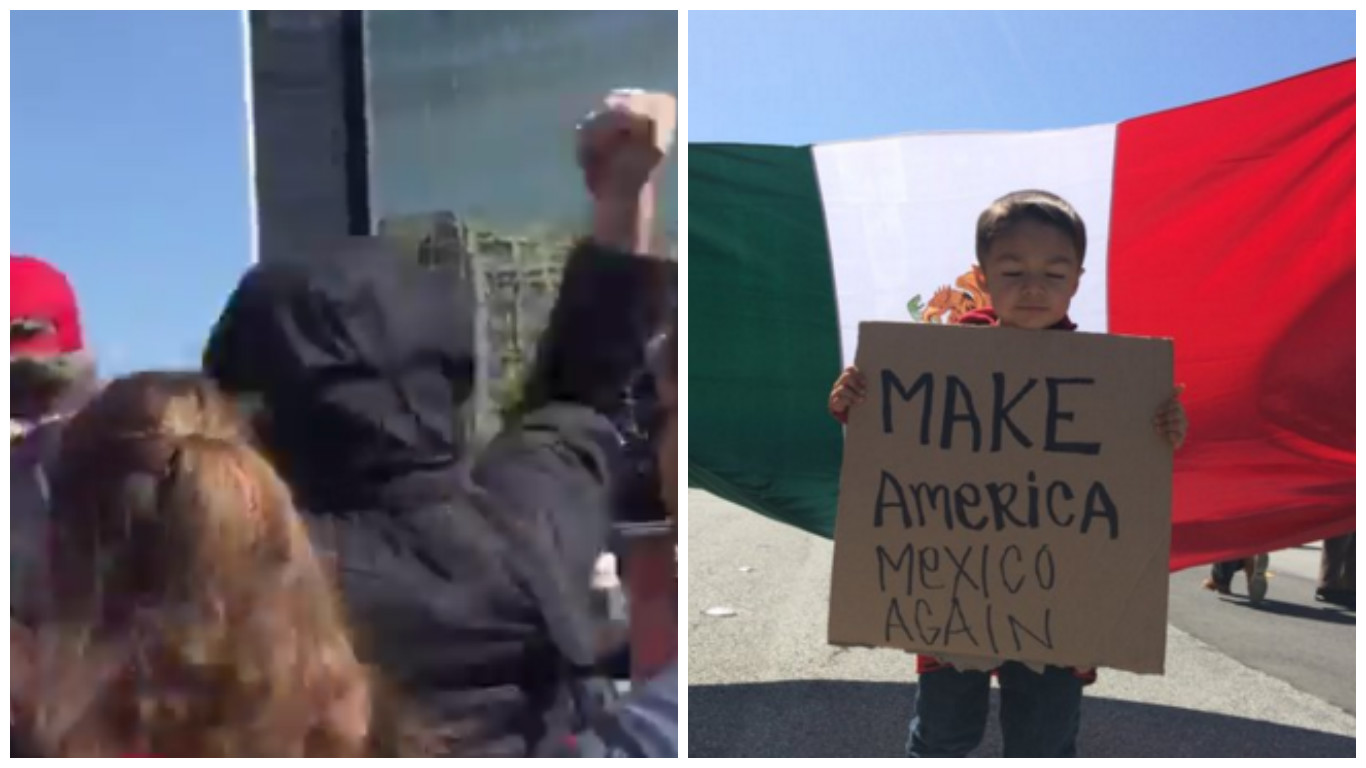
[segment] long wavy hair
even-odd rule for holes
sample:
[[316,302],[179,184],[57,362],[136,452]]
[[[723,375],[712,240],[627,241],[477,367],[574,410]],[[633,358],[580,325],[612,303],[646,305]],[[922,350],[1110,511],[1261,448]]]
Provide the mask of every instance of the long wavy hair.
[[249,441],[247,429],[232,406],[207,379],[195,374],[150,372],[115,380],[67,425],[52,491],[53,613],[37,633],[25,730],[36,748],[47,756],[270,757],[361,757],[374,751],[373,680],[355,655],[335,587],[312,547],[286,487]]

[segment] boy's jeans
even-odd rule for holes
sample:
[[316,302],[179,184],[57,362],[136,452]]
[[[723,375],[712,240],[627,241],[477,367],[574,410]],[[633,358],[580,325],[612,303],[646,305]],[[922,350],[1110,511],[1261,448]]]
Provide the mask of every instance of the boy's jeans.
[[[1007,661],[999,669],[1001,694],[1000,723],[1004,734],[1004,757],[1075,757],[1083,683],[1069,669],[1047,666],[1041,676],[1022,664]],[[964,757],[980,744],[986,728],[989,704],[990,672],[962,671],[946,667],[921,675],[907,749],[908,757]]]

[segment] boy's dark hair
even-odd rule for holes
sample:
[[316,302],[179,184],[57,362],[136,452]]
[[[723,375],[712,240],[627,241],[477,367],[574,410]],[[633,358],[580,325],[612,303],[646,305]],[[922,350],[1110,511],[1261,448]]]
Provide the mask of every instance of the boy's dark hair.
[[1057,228],[1070,238],[1075,246],[1080,264],[1084,262],[1086,247],[1086,229],[1082,218],[1067,201],[1052,193],[1040,190],[1023,190],[1010,193],[996,200],[978,217],[976,239],[976,254],[979,264],[983,264],[991,245],[1000,235],[1019,222],[1029,220]]

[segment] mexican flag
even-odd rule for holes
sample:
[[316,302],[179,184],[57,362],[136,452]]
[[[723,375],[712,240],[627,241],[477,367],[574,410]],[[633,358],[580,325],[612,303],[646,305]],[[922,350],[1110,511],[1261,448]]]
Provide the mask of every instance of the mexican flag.
[[1088,225],[1087,269],[1070,315],[1083,331],[1172,338],[1190,424],[1188,442],[1175,456],[1172,568],[1176,569],[1318,540],[1355,530],[1355,60],[1226,97],[1112,124],[1041,132],[920,134],[801,147],[693,143],[689,150],[689,481],[699,487],[762,514],[824,536],[833,535],[843,433],[825,409],[832,383],[854,355],[858,324],[868,320],[943,323],[990,302],[972,277],[976,217],[997,196],[1032,187],[1058,193],[1074,205]]

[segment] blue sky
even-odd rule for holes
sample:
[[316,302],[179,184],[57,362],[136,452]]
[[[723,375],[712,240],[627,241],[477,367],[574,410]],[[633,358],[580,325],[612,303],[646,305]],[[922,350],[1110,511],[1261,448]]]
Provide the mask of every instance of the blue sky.
[[251,255],[241,21],[237,12],[15,12],[11,14],[10,251],[35,254],[53,261],[71,277],[82,305],[87,338],[100,356],[106,373],[149,367],[195,366],[209,328]]
[[1028,130],[1112,122],[1246,89],[1355,56],[1356,29],[1354,12],[1251,13],[989,12],[771,13],[691,12],[689,18],[688,140],[799,144],[933,130]]
[[[70,274],[81,297],[88,336],[111,373],[146,367],[194,365],[209,327],[250,256],[249,219],[241,29],[237,12],[14,12],[11,16],[11,251],[46,256]],[[924,130],[1045,128],[1118,120],[1250,87],[1356,55],[1353,12],[1151,14],[933,13],[876,14],[692,13],[689,20],[690,140],[802,143]]]

